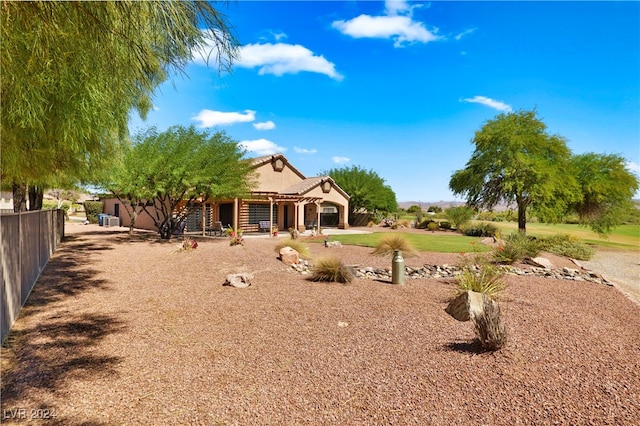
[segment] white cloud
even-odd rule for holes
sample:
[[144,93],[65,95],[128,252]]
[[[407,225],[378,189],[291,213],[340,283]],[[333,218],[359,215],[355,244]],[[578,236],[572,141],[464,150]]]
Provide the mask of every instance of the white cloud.
[[259,139],[257,140],[247,140],[239,142],[240,146],[249,152],[255,153],[261,156],[264,155],[269,155],[279,153],[286,151],[286,148],[279,146],[273,142],[266,139]]
[[296,147],[294,147],[294,151],[297,153],[304,154],[313,154],[317,153],[317,150],[315,149],[308,149]]
[[506,112],[511,112],[512,110],[511,106],[500,101],[493,100],[493,99],[482,96],[475,96],[472,98],[464,98],[463,101],[470,103],[478,103],[495,109],[499,111]]
[[334,156],[333,158],[332,156],[332,161],[337,164],[343,164],[347,163],[351,161],[351,159],[347,157]]
[[422,22],[414,21],[412,18],[413,9],[422,5],[409,6],[406,1],[402,0],[392,1],[386,1],[385,8],[386,15],[378,16],[362,15],[349,20],[337,20],[332,23],[333,27],[341,32],[354,38],[374,38],[393,39],[395,47],[401,47],[406,43],[420,42],[425,43],[441,39],[442,37],[436,35],[438,29],[428,30]]
[[241,48],[239,54],[239,58],[235,65],[245,68],[254,68],[259,67],[259,75],[270,74],[281,76],[288,73],[293,74],[303,71],[312,72],[326,75],[331,78],[337,80],[342,80],[343,76],[336,71],[334,64],[323,57],[322,55],[318,56],[304,46],[281,43],[267,43],[263,44],[249,44]]
[[270,121],[254,123],[253,126],[258,130],[271,130],[275,128],[276,126],[274,122],[269,120]]
[[626,163],[626,167],[631,171],[635,173],[640,173],[640,165],[634,162],[629,161]]
[[255,120],[255,111],[249,110],[245,110],[244,113],[214,111],[205,109],[200,111],[197,116],[191,117],[193,120],[200,121],[200,126],[205,128],[220,125],[231,125],[240,122],[250,122]]
[[454,36],[454,39],[459,41],[460,40],[464,37],[468,35],[473,33],[476,29],[477,28],[473,28],[464,31]]

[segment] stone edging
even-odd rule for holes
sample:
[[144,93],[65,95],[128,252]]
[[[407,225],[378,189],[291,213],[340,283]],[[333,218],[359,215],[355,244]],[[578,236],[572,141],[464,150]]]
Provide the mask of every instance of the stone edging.
[[[613,284],[601,275],[592,271],[575,269],[566,267],[561,268],[547,268],[531,266],[530,268],[519,268],[509,265],[505,266],[501,265],[506,274],[521,276],[533,276],[556,279],[591,282],[611,286]],[[421,268],[405,267],[405,277],[409,279],[431,279],[454,278],[461,272],[458,266],[445,264],[441,265],[430,265],[426,264]],[[391,268],[386,268],[382,269],[370,267],[363,267],[356,265],[351,267],[356,278],[365,278],[369,279],[387,281],[391,280]],[[305,275],[309,275],[312,265],[307,261],[301,259],[300,263],[293,265],[286,269],[291,272],[295,272]]]

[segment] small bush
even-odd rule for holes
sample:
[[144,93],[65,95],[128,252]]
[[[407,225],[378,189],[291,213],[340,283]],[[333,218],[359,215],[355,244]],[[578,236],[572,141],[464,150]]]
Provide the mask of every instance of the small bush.
[[390,234],[381,239],[372,254],[378,256],[391,256],[396,250],[400,250],[402,252],[404,257],[412,257],[417,256],[418,252],[406,238],[400,235]]
[[279,253],[281,249],[288,246],[297,251],[300,257],[307,259],[310,257],[310,251],[308,247],[304,243],[299,240],[295,239],[291,239],[287,240],[280,241],[275,248],[276,253]]
[[451,223],[446,221],[443,221],[439,223],[439,227],[444,230],[450,230],[452,227]]
[[488,223],[479,223],[474,225],[466,227],[462,229],[462,233],[467,236],[478,237],[496,237],[499,233],[499,229],[495,225]]
[[411,224],[409,220],[405,219],[401,219],[397,221],[397,224],[404,228],[409,228]]
[[536,240],[519,232],[508,235],[505,239],[505,244],[497,247],[493,252],[493,258],[497,263],[506,264],[511,264],[527,257],[536,257],[540,250],[540,246]]
[[472,291],[485,294],[490,297],[494,298],[506,289],[506,285],[504,281],[504,271],[497,266],[490,263],[485,259],[479,255],[468,257],[464,255],[459,264],[461,271],[456,277],[457,289],[456,296],[467,291]]
[[425,219],[418,223],[416,227],[419,229],[428,229],[430,223],[436,223],[433,219],[427,218],[429,219]]
[[540,240],[540,246],[541,250],[545,250],[554,254],[580,260],[589,260],[596,251],[578,238],[570,235],[556,235],[551,237],[547,237]]
[[464,227],[473,217],[475,213],[473,209],[465,206],[459,206],[455,207],[452,207],[445,210],[446,217],[453,225],[456,229],[460,229]]
[[427,228],[429,231],[434,232],[437,230],[439,230],[440,227],[437,222],[433,221],[432,221],[428,223]]
[[98,222],[98,214],[102,214],[104,207],[104,203],[99,201],[86,201],[83,203],[87,219],[90,223],[97,224]]
[[326,257],[318,260],[312,270],[312,274],[310,277],[310,281],[321,282],[330,282],[351,283],[354,278],[354,276],[350,268],[344,265],[342,261],[334,257]]

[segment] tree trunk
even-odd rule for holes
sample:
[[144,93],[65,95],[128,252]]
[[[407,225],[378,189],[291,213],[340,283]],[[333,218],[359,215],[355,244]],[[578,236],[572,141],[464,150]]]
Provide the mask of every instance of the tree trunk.
[[518,231],[523,234],[526,234],[526,215],[527,203],[523,201],[519,201],[517,202],[518,210]]
[[26,204],[27,196],[27,188],[26,183],[18,183],[14,181],[12,184],[14,212],[22,212],[27,210]]
[[29,210],[32,211],[41,210],[43,205],[43,191],[41,186],[32,185],[28,189],[29,206]]
[[133,235],[135,226],[136,219],[137,217],[137,213],[134,207],[130,216],[130,222],[129,231],[129,235]]

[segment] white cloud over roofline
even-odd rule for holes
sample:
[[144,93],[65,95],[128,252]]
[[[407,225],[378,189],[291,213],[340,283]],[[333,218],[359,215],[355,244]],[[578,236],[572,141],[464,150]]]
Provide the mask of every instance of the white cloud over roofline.
[[490,107],[499,111],[506,112],[512,112],[512,107],[504,102],[495,100],[484,96],[475,96],[472,98],[465,98],[461,100],[468,103],[478,103]]
[[279,146],[275,143],[269,140],[265,139],[258,139],[256,140],[246,140],[239,142],[239,145],[247,151],[256,154],[260,156],[266,155],[270,155],[286,151],[286,148]]
[[327,60],[321,55],[315,55],[312,51],[301,45],[297,44],[293,45],[284,43],[266,43],[262,44],[248,44],[240,49],[239,56],[236,66],[244,68],[258,68],[259,75],[270,74],[280,76],[287,74],[295,74],[301,72],[311,72],[325,75],[335,80],[342,80],[343,76],[336,71],[335,64]]
[[205,128],[222,125],[231,125],[242,122],[250,122],[255,120],[255,115],[256,111],[249,110],[245,110],[244,113],[234,112],[226,112],[203,109],[195,116],[190,118],[200,122],[199,127]]

